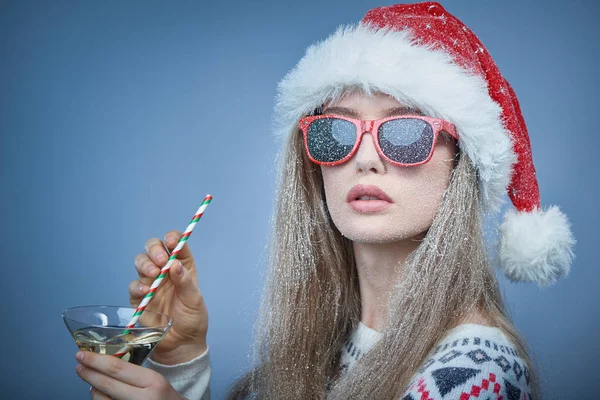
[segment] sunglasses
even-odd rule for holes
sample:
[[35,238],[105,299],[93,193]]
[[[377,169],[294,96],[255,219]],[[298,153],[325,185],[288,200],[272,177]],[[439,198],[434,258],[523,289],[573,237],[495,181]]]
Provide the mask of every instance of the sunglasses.
[[356,153],[364,133],[371,133],[376,148],[380,156],[391,164],[398,166],[419,166],[431,160],[440,131],[446,132],[458,140],[458,136],[454,125],[447,121],[427,116],[413,115],[394,116],[377,120],[361,120],[333,114],[305,116],[299,122],[299,127],[303,133],[306,151],[311,161],[317,164],[328,166],[339,165],[349,160]]

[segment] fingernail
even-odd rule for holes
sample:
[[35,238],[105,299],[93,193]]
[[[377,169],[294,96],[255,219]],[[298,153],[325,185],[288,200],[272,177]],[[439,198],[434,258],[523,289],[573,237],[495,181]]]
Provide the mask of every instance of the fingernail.
[[147,268],[147,273],[148,275],[152,275],[155,270],[155,268],[151,266]]
[[155,253],[155,259],[158,261],[163,261],[165,256],[164,253]]
[[76,367],[76,370],[78,374],[80,374],[82,370],[83,366],[80,364],[79,363]]
[[178,261],[177,264],[176,268],[176,272],[178,275],[182,275],[183,273],[183,267],[180,261]]
[[142,292],[146,291],[144,289],[144,285],[142,285],[139,287],[139,291]]
[[95,389],[93,389],[95,388],[91,386],[89,390],[90,390],[90,394],[94,395],[93,394]]
[[84,356],[83,352],[82,351],[78,351],[75,356],[76,360],[81,361],[83,360]]

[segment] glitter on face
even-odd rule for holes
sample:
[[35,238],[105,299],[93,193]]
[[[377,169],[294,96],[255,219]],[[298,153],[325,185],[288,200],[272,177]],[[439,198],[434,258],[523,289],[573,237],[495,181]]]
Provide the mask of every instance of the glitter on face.
[[[331,167],[321,166],[323,177],[327,207],[334,223],[343,235],[353,241],[364,243],[387,243],[416,237],[428,229],[436,214],[448,184],[453,165],[453,159],[456,149],[454,143],[445,143],[440,139],[430,161],[420,166],[408,167],[397,167],[382,159],[375,149],[371,134],[365,133],[356,153],[352,158],[343,164]],[[358,111],[364,119],[378,119],[382,111],[402,105],[394,99],[384,94],[369,96],[357,92],[347,96],[335,103],[335,106],[351,108]],[[350,190],[357,185],[375,186],[385,192],[392,201],[391,206],[380,212],[359,212],[350,207],[347,197]],[[397,149],[396,157],[402,162],[404,157],[426,159],[432,146],[425,143],[432,140],[433,134],[422,135],[420,140],[425,141],[414,146],[414,152],[402,152]],[[404,127],[397,126],[385,133],[381,146],[386,146],[386,142],[409,143],[413,138],[402,135]]]

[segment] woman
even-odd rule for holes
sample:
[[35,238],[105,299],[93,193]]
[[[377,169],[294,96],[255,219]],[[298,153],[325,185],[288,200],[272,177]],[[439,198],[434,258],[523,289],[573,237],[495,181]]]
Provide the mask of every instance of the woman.
[[[282,155],[269,276],[257,325],[255,368],[233,387],[230,398],[366,399],[467,398],[538,398],[538,379],[523,342],[506,313],[495,277],[489,266],[482,229],[482,213],[496,212],[506,191],[518,212],[509,212],[500,229],[500,261],[510,279],[537,282],[542,287],[569,273],[574,241],[566,217],[554,206],[542,212],[527,131],[514,93],[475,34],[435,2],[377,8],[368,12],[359,25],[340,28],[328,39],[309,48],[302,61],[282,80],[275,114],[286,143]],[[176,324],[154,352],[147,369],[105,356],[78,352],[79,375],[93,386],[93,399],[209,397],[210,366],[206,338],[208,315],[197,286],[194,260],[187,246],[153,302],[153,308],[173,316]],[[140,278],[129,285],[132,305],[136,306],[167,258],[162,240],[152,238],[135,262]],[[170,231],[163,243],[172,251],[180,234]]]

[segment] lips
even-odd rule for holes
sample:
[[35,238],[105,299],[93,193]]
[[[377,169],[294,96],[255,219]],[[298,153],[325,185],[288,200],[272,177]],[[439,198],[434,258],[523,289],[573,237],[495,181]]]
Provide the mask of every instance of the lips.
[[394,203],[393,202],[390,197],[381,189],[376,186],[372,185],[356,185],[349,191],[346,200],[348,202],[356,201],[363,197],[370,197],[390,203]]
[[372,185],[355,185],[348,193],[346,200],[350,207],[356,211],[366,213],[382,211],[390,207],[393,202],[389,196],[382,190],[376,186]]

